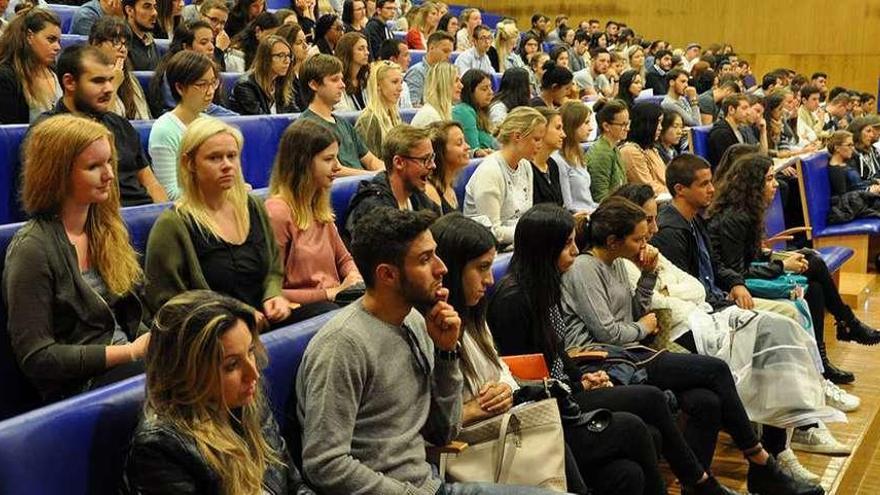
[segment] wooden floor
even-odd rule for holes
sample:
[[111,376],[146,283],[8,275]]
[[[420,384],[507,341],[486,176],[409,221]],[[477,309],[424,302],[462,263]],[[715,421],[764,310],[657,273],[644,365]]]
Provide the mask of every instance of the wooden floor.
[[[828,494],[847,495],[880,495],[880,346],[868,347],[850,343],[838,343],[835,338],[833,322],[830,318],[826,321],[826,340],[831,360],[839,367],[856,373],[856,383],[844,387],[847,391],[861,397],[862,405],[858,410],[848,414],[848,423],[830,424],[829,428],[838,440],[854,446],[854,453],[848,457],[830,457],[798,452],[798,458],[806,468],[822,477],[822,484]],[[745,493],[747,466],[739,451],[734,448],[729,437],[722,433],[712,468],[713,472],[724,485]],[[875,274],[860,298],[861,304],[855,311],[861,320],[880,329],[880,276]],[[679,487],[666,467],[670,493],[680,494]],[[845,283],[847,275],[842,274],[841,286]]]

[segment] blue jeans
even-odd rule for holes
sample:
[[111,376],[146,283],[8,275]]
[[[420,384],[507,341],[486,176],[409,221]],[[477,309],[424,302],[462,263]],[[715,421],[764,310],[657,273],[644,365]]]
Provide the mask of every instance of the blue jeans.
[[559,493],[535,487],[508,485],[502,485],[490,483],[478,482],[456,483],[447,483],[443,482],[436,495],[557,495]]

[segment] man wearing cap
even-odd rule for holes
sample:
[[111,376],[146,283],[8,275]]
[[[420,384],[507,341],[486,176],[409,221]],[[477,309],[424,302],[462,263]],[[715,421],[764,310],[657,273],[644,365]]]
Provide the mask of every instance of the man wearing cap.
[[701,45],[697,43],[692,43],[687,46],[682,62],[683,64],[683,68],[689,75],[693,67],[699,60],[700,56]]

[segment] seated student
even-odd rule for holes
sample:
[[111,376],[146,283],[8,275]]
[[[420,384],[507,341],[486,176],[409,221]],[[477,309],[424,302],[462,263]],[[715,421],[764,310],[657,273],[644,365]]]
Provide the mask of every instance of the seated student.
[[398,65],[401,72],[401,93],[396,104],[399,110],[414,108],[411,98],[410,90],[403,76],[409,67],[411,56],[405,42],[396,40],[386,40],[380,48],[380,57],[379,61],[386,61]]
[[0,99],[3,103],[0,107],[0,124],[27,124],[34,121],[41,113],[51,110],[62,96],[63,91],[52,68],[61,49],[61,24],[57,15],[46,9],[33,9],[11,21],[0,38]]
[[173,208],[163,211],[150,232],[145,256],[146,298],[148,305],[153,313],[175,295],[194,289],[210,289],[233,297],[251,306],[261,328],[267,328],[267,320],[274,323],[286,320],[290,313],[289,301],[281,294],[283,274],[273,233],[262,201],[248,194],[241,173],[240,155],[243,141],[240,131],[212,117],[201,117],[190,124],[181,140],[179,170],[181,193]]
[[455,105],[452,110],[452,117],[461,123],[468,143],[474,151],[474,157],[480,157],[485,156],[492,152],[497,146],[491,134],[491,126],[488,115],[488,110],[492,100],[493,94],[491,77],[486,73],[476,69],[465,72],[461,79],[462,88],[460,102]]
[[872,184],[880,183],[880,154],[875,145],[880,139],[880,120],[876,116],[861,117],[853,119],[847,130],[854,136],[854,153],[848,163],[849,167],[857,173],[861,180],[863,188],[868,189]]
[[740,92],[740,86],[737,77],[732,75],[721,78],[717,86],[713,86],[698,95],[698,106],[700,111],[701,125],[710,125],[726,114],[721,106],[725,98],[732,95]]
[[443,214],[459,210],[460,206],[453,186],[457,182],[459,173],[469,162],[470,148],[466,141],[460,124],[455,121],[447,120],[434,123],[428,128],[431,134],[432,147],[435,154],[435,169],[431,174],[425,188],[425,193],[440,209]]
[[175,28],[180,24],[183,4],[180,0],[156,0],[156,5],[157,17],[153,32],[154,37],[160,39],[172,39]]
[[361,181],[357,191],[350,201],[343,236],[349,241],[358,221],[365,217],[373,215],[377,207],[383,206],[414,211],[428,209],[439,213],[440,209],[424,192],[431,172],[435,167],[435,156],[428,130],[402,124],[391,129],[385,139],[383,146],[383,157],[386,170],[377,174],[370,180]]
[[430,35],[437,30],[440,18],[439,7],[436,3],[429,1],[425,1],[419,6],[414,21],[406,35],[405,40],[408,49],[425,50],[427,41]]
[[160,56],[152,33],[156,26],[157,14],[155,0],[121,0],[123,13],[130,32],[128,47],[128,56],[134,70],[139,71],[150,71],[155,69],[159,62]]
[[631,69],[623,72],[620,77],[619,84],[620,89],[617,98],[624,102],[627,106],[630,110],[635,103],[635,99],[639,97],[644,87],[644,80],[642,75],[636,70]]
[[384,138],[392,128],[402,123],[400,116],[398,105],[403,89],[402,85],[403,75],[400,66],[390,61],[380,61],[372,64],[370,76],[367,83],[367,106],[360,114],[355,124],[355,129],[358,133],[369,150],[375,155],[381,155]]
[[340,168],[336,156],[339,147],[334,134],[325,132],[319,123],[309,120],[296,120],[283,134],[273,168],[270,183],[270,196],[265,203],[268,214],[280,252],[284,275],[282,292],[288,300],[301,306],[292,311],[290,322],[299,321],[342,307],[336,301],[338,295],[361,281],[360,275],[336,228],[329,193],[333,178]]
[[708,230],[713,249],[718,253],[722,265],[745,278],[774,278],[786,272],[793,272],[804,275],[810,281],[803,297],[809,305],[815,335],[825,369],[825,377],[837,384],[853,382],[854,377],[852,373],[838,369],[829,362],[825,351],[824,338],[824,323],[826,310],[832,314],[836,322],[838,340],[853,341],[867,345],[880,344],[880,332],[862,323],[855,315],[850,307],[843,302],[822,258],[809,252],[792,253],[782,260],[771,260],[765,265],[752,265],[758,261],[767,261],[758,247],[764,235],[764,217],[767,207],[776,194],[777,182],[772,169],[772,159],[763,155],[755,154],[741,158],[734,163],[724,183],[715,194],[709,210]]
[[565,209],[571,212],[590,214],[598,205],[592,198],[590,190],[591,177],[586,164],[582,143],[587,141],[593,129],[591,122],[592,111],[582,102],[574,100],[561,105],[560,113],[563,127],[564,137],[561,148],[553,152],[551,156],[559,169],[560,188]]
[[443,62],[448,62],[451,54],[454,48],[454,38],[450,34],[443,31],[437,31],[429,36],[427,42],[427,50],[422,60],[406,69],[404,80],[409,89],[411,102],[416,106],[420,106],[424,100],[426,89],[426,79],[428,70],[436,64]]
[[501,21],[496,27],[496,32],[493,46],[487,51],[495,73],[505,73],[508,69],[515,68],[526,68],[526,63],[520,55],[516,51],[520,38],[520,33],[514,20],[507,22]]
[[[457,51],[457,45],[455,37],[459,29],[459,22],[458,17],[448,12],[442,16],[438,24],[438,32],[444,32],[452,36],[453,46],[453,51]],[[430,43],[430,36],[429,41]]]
[[653,102],[642,102],[634,104],[630,109],[631,128],[627,135],[626,141],[619,149],[620,157],[626,171],[627,182],[638,184],[649,184],[657,194],[668,200],[669,194],[665,181],[665,173],[666,167],[655,146],[660,133],[660,122],[662,118],[662,108]]
[[543,140],[546,129],[547,121],[536,109],[529,107],[519,107],[510,112],[496,130],[496,135],[501,144],[501,149],[488,156],[480,163],[467,183],[463,209],[465,215],[489,226],[500,244],[507,245],[513,242],[515,226],[520,216],[533,205],[533,173],[531,163]]
[[492,102],[489,107],[489,115],[490,125],[495,126],[499,125],[510,111],[515,108],[521,106],[528,106],[530,101],[529,75],[529,71],[524,68],[512,67],[505,71],[500,83],[499,91],[494,96]]
[[820,143],[829,136],[830,133],[824,130],[825,122],[827,115],[820,102],[821,91],[818,87],[811,84],[806,84],[800,88],[799,94],[801,103],[797,113],[797,128],[796,130],[800,145],[805,146],[812,143]]
[[603,48],[591,50],[591,63],[590,67],[584,69],[573,75],[574,83],[585,96],[599,95],[608,98],[612,98],[618,94],[618,84],[609,79],[611,63],[611,56],[609,52]]
[[494,485],[486,483],[450,483],[438,478],[426,460],[425,441],[441,446],[455,438],[460,424],[462,384],[458,346],[461,322],[459,315],[446,301],[449,291],[441,285],[446,268],[435,252],[435,243],[428,228],[434,216],[429,213],[379,208],[358,224],[351,251],[366,284],[366,295],[340,312],[313,337],[306,350],[296,380],[296,413],[303,430],[303,471],[309,482],[324,493],[404,493],[543,494],[549,492],[536,488]]
[[321,53],[329,55],[333,55],[339,40],[346,32],[338,15],[330,13],[320,16],[315,25],[315,43],[310,47],[309,52],[311,55]]
[[560,171],[555,159],[550,156],[561,149],[565,138],[562,119],[559,111],[545,107],[536,108],[547,121],[544,136],[531,162],[533,177],[533,204],[538,204],[546,202],[553,203],[559,206],[563,206],[563,198],[561,188]]
[[647,69],[645,79],[645,89],[652,89],[655,96],[667,95],[669,83],[666,78],[667,73],[673,68],[673,56],[671,51],[663,49],[658,51],[654,55],[654,63]]
[[64,88],[64,95],[53,110],[42,115],[39,120],[57,114],[76,113],[99,122],[112,131],[117,162],[118,184],[122,206],[130,206],[168,201],[164,190],[157,180],[144,153],[138,133],[126,119],[109,111],[113,93],[114,61],[97,48],[87,45],[74,45],[65,49],[59,58],[56,68]]
[[[195,22],[178,26],[168,51],[163,57],[156,68],[150,81],[148,89],[148,103],[154,116],[160,116],[173,109],[176,105],[166,73],[170,60],[180,51],[190,51],[206,56],[216,67],[216,63],[213,58],[212,30],[209,24],[203,21],[195,21]],[[227,104],[222,86],[218,86],[213,93],[212,100],[204,111],[208,115],[221,117],[226,116],[235,116],[239,114],[224,107]]]
[[260,374],[266,363],[266,351],[259,340],[259,328],[250,307],[232,298],[209,291],[201,290],[183,293],[169,300],[158,312],[152,331],[153,336],[146,358],[146,402],[143,415],[134,431],[125,468],[125,485],[132,493],[163,493],[173,486],[174,492],[257,493],[264,491],[279,494],[315,495],[306,485],[293,463],[267,401]]
[[411,125],[418,127],[426,127],[435,122],[453,119],[453,107],[461,98],[463,85],[456,68],[448,62],[438,62],[430,67],[427,72],[424,89],[424,103],[412,119]]
[[[319,9],[316,0],[303,0],[292,3],[291,6],[298,18],[298,23],[306,34],[306,39],[308,43],[314,43],[315,39],[314,32],[315,24],[316,20],[319,16]],[[372,15],[369,11],[369,4],[368,7],[368,15]]]
[[880,183],[869,183],[866,188],[858,173],[848,165],[854,154],[855,146],[852,133],[842,130],[833,132],[828,140],[827,149],[830,154],[828,173],[831,193],[832,208],[840,196],[852,191],[865,191],[876,194],[880,194]]
[[91,120],[68,114],[47,118],[31,129],[23,148],[24,165],[21,195],[24,210],[33,218],[17,231],[7,250],[3,280],[3,292],[10,342],[19,366],[46,402],[58,400],[143,372],[142,363],[137,362],[143,355],[149,341],[149,334],[141,323],[144,313],[136,295],[143,276],[136,254],[129,244],[128,232],[120,216],[118,188],[114,184],[116,169],[112,134],[105,126]]
[[840,94],[834,98],[826,101],[825,108],[828,118],[824,125],[823,130],[831,132],[838,130],[844,130],[849,124],[849,112],[847,108],[850,101],[848,95]]
[[229,12],[229,8],[224,0],[203,0],[198,7],[199,16],[190,20],[186,19],[186,14],[188,6],[184,8],[184,17],[186,23],[190,23],[200,20],[207,22],[212,27],[214,50],[213,58],[223,72],[227,71],[225,60],[227,52],[231,45],[231,39],[225,28],[228,20]]
[[127,57],[127,27],[121,19],[112,16],[108,16],[100,19],[92,25],[89,35],[89,45],[95,46],[115,61],[113,84],[116,89],[113,94],[110,106],[111,111],[121,117],[131,120],[151,120],[152,118],[143,88],[133,73],[131,64]]
[[393,39],[393,34],[391,30],[388,26],[389,21],[393,20],[397,11],[396,4],[396,0],[376,0],[375,14],[368,20],[363,32],[367,38],[369,46],[370,57],[374,59],[378,58],[378,52],[383,41],[387,39]]
[[[579,257],[575,239],[575,223],[572,215],[554,205],[542,204],[528,210],[517,226],[514,252],[507,275],[498,283],[488,305],[487,321],[501,355],[543,353],[552,377],[568,382],[575,400],[582,410],[601,408],[632,413],[660,431],[663,453],[676,475],[690,493],[730,494],[704,468],[678,428],[668,407],[666,396],[659,388],[650,385],[594,386],[610,382],[607,375],[597,380],[594,373],[583,374],[565,353],[562,338],[566,330],[562,314],[561,280]],[[791,480],[780,472],[775,462],[760,445],[747,422],[738,424],[731,432],[744,445],[749,445],[746,454],[750,462],[749,483],[751,491],[768,495],[782,493],[813,493],[791,490]],[[666,493],[663,481],[649,471],[644,473],[644,493]],[[717,373],[724,373],[732,388],[732,380],[725,364],[712,368]],[[707,434],[696,437],[705,443],[714,445],[716,437]]]
[[760,150],[765,153],[769,153],[769,142],[767,124],[764,116],[765,112],[763,99],[751,94],[747,94],[750,108],[746,124],[740,126],[740,131],[743,138],[743,143],[758,146]]
[[723,99],[721,106],[724,118],[716,121],[710,130],[708,138],[708,160],[713,167],[717,167],[724,153],[730,146],[744,142],[743,135],[740,128],[748,124],[751,108],[747,97],[741,93],[735,93]]
[[666,76],[667,82],[669,88],[661,103],[663,109],[677,112],[682,118],[683,122],[686,127],[695,127],[701,125],[700,114],[697,97],[696,89],[688,84],[689,79],[688,75],[685,71],[676,68],[669,71]]
[[243,115],[262,115],[298,112],[293,97],[293,90],[289,77],[292,69],[291,58],[291,46],[282,38],[271,34],[262,40],[257,50],[252,69],[243,75],[235,84],[229,102],[231,109]]
[[630,125],[629,113],[624,103],[619,100],[612,100],[604,101],[600,100],[593,106],[593,110],[596,114],[596,121],[598,128],[598,138],[586,153],[586,161],[591,179],[590,189],[592,197],[595,201],[600,202],[614,190],[626,183],[626,171],[617,147],[627,136]]
[[354,31],[363,32],[368,20],[366,12],[367,0],[346,0],[343,4],[341,18],[343,22],[344,31],[349,32]]
[[460,14],[458,23],[460,27],[455,35],[456,39],[456,51],[463,52],[473,47],[474,31],[478,26],[482,25],[482,18],[480,10],[476,8],[464,8]]
[[291,105],[299,112],[308,107],[308,103],[305,98],[305,91],[303,88],[300,76],[303,64],[308,57],[308,44],[305,38],[305,33],[299,25],[295,23],[282,25],[276,32],[276,35],[281,37],[288,43],[291,48],[291,67],[283,85],[292,87],[292,93],[293,101]]
[[360,137],[348,121],[333,115],[333,108],[342,100],[345,87],[342,64],[336,57],[320,54],[308,58],[304,64],[300,77],[309,105],[300,117],[314,120],[324,125],[329,130],[335,133],[340,146],[338,158],[342,166],[340,176],[359,175],[384,168],[381,160],[368,150]]
[[543,52],[536,52],[531,58],[528,67],[530,74],[530,90],[533,97],[539,96],[541,92],[541,88],[540,87],[544,72],[544,65],[549,59],[549,55]]
[[487,52],[490,47],[493,39],[490,29],[484,25],[480,25],[473,29],[472,40],[472,47],[465,49],[459,48],[461,52],[455,61],[455,65],[458,69],[460,74],[462,75],[471,70],[477,70],[490,74],[495,73]]
[[169,199],[176,200],[181,194],[178,173],[178,162],[181,139],[187,127],[206,110],[220,82],[219,75],[213,62],[204,55],[191,51],[184,50],[177,53],[169,61],[166,67],[165,75],[173,97],[177,103],[174,109],[160,116],[151,128],[149,140],[149,153],[152,158],[155,175]]
[[226,29],[229,36],[234,37],[246,29],[246,26],[255,20],[260,14],[265,12],[266,8],[266,2],[262,0],[237,0],[232,2]]
[[228,72],[244,72],[251,69],[257,48],[264,37],[271,35],[281,26],[281,22],[272,13],[262,12],[251,21],[232,39],[231,44],[226,52],[224,61]]
[[818,147],[815,143],[802,147],[798,146],[798,138],[789,123],[789,116],[792,112],[791,110],[796,104],[796,100],[792,92],[788,88],[782,87],[774,90],[767,95],[764,100],[765,105],[765,118],[767,122],[768,134],[769,155],[774,158],[788,158],[817,151]]
[[73,16],[70,27],[70,34],[83,35],[89,35],[92,27],[97,21],[103,18],[121,18],[123,14],[121,1],[117,0],[91,0],[80,5],[76,10]]
[[[442,217],[432,225],[431,230],[437,244],[437,253],[447,266],[448,274],[445,278],[449,289],[449,303],[461,314],[462,326],[460,334],[461,370],[463,375],[461,424],[466,425],[506,412],[514,405],[528,400],[529,390],[518,385],[504,362],[499,357],[486,322],[486,291],[494,282],[491,268],[496,252],[495,238],[485,227],[456,213]],[[565,412],[563,417],[567,449],[573,451],[576,463],[574,473],[566,468],[568,491],[582,493],[587,489],[574,486],[574,477],[582,484],[585,479],[596,489],[621,494],[644,495],[644,479],[657,480],[656,455],[644,424],[636,417],[626,413],[612,413],[611,428],[593,433],[577,420],[605,412],[582,411],[569,397],[557,398],[560,410]],[[604,388],[605,383],[601,375],[589,375],[596,382],[577,377],[573,380],[567,376],[562,378],[585,387],[598,390]]]
[[342,62],[343,70],[342,74],[345,85],[343,99],[335,106],[334,111],[360,111],[366,109],[367,97],[367,84],[370,71],[369,50],[365,36],[359,33],[347,33],[340,39],[335,51],[335,56]]
[[572,89],[572,73],[566,68],[551,60],[543,64],[543,74],[541,80],[541,93],[530,101],[529,104],[534,107],[543,106],[553,109],[558,109],[566,100]]

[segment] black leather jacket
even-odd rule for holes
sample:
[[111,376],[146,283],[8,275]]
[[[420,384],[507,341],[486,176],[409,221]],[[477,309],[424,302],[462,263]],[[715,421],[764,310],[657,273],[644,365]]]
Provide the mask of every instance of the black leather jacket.
[[[142,418],[132,438],[129,454],[126,464],[123,492],[135,495],[182,494],[194,495],[198,494],[211,495],[223,493],[219,476],[210,467],[200,452],[194,440],[174,429],[169,425],[155,418]],[[283,465],[272,465],[266,470],[263,480],[263,491],[272,495],[316,495],[303,481],[299,472],[293,464],[277,424],[271,414],[267,413],[262,428],[264,437],[270,446],[282,455]]]

